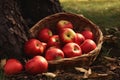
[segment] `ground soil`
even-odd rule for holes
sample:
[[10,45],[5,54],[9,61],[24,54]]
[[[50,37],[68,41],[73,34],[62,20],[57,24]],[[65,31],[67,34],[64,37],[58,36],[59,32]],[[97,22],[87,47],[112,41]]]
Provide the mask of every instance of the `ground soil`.
[[[91,66],[87,67],[78,67],[78,69],[74,68],[76,67],[66,69],[64,70],[57,70],[45,73],[44,74],[32,75],[27,74],[24,72],[20,74],[10,76],[6,76],[6,80],[120,80],[120,60],[118,58],[114,57],[114,58],[103,56],[102,57],[100,56]],[[86,70],[86,71],[83,71],[85,70]],[[87,71],[87,75],[86,72]]]
[[[10,76],[6,76],[6,80],[120,80],[120,51],[119,47],[120,49],[119,40],[120,40],[119,36],[113,35],[115,36],[110,37],[106,39],[105,40],[102,47],[100,54],[97,58],[93,63],[93,64],[87,67],[86,66],[84,67],[71,67],[66,69],[66,68],[63,70],[57,69],[53,71],[49,71],[46,73],[34,75],[30,75],[24,72],[19,74]],[[118,30],[118,34],[120,31],[120,30]],[[114,40],[113,37],[116,37]],[[108,34],[107,37],[109,36]]]

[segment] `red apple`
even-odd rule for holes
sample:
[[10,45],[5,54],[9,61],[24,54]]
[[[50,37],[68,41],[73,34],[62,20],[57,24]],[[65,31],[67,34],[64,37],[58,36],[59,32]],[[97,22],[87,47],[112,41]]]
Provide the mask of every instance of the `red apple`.
[[26,69],[27,73],[32,74],[39,74],[47,71],[48,69],[48,63],[46,59],[44,57],[40,56],[36,56],[34,57],[27,62],[26,61],[25,67],[25,71]]
[[85,39],[83,35],[79,33],[76,33],[75,42],[76,43],[79,45],[81,45],[84,41]]
[[42,42],[38,41],[40,40],[34,39],[29,39],[25,44],[24,48],[24,52],[28,55],[31,56],[42,55],[44,51],[45,47],[43,46]]
[[76,35],[75,31],[69,28],[66,28],[62,29],[62,30],[59,34],[61,41],[65,43],[72,42],[74,41]]
[[8,59],[4,67],[4,73],[7,75],[12,75],[20,73],[23,69],[23,64],[22,66],[21,62],[16,59]]
[[52,47],[48,49],[45,54],[45,57],[48,61],[53,60],[57,60],[63,58],[64,58],[64,54],[62,50],[58,48]]
[[53,35],[52,31],[48,28],[44,28],[40,30],[38,34],[38,39],[43,42],[48,42],[49,38]]
[[64,49],[62,49],[64,53],[67,58],[78,56],[82,55],[82,51],[79,45],[75,43],[71,42],[72,43],[68,43],[62,48]]
[[71,28],[72,30],[73,26],[72,23],[70,21],[66,20],[62,20],[58,21],[57,25],[58,31],[59,31],[64,28]]
[[84,39],[90,39],[94,40],[94,34],[89,30],[85,30],[80,33],[86,38]]
[[84,53],[88,53],[96,48],[96,44],[93,40],[89,39],[87,39],[81,44],[81,48],[83,52]]
[[44,51],[47,47],[47,43],[43,42],[41,42],[44,48]]
[[54,35],[51,37],[50,38],[47,44],[49,48],[50,47],[53,46],[60,48],[60,40],[59,35]]

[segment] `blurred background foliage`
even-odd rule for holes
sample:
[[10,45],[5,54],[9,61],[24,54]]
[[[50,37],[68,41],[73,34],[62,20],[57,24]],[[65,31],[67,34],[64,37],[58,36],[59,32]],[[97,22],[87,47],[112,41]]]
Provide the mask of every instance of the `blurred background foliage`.
[[60,0],[62,6],[65,11],[69,12],[78,13],[76,14],[81,14],[88,18],[101,27],[119,27],[120,25],[120,0]]

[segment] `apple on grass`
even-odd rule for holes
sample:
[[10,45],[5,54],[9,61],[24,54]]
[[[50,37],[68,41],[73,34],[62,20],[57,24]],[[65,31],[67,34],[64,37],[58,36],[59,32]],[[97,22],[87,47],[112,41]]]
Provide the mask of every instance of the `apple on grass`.
[[59,33],[60,39],[61,41],[65,43],[74,42],[76,34],[74,30],[69,28],[66,28],[62,29],[63,30]]
[[79,45],[80,45],[84,42],[85,38],[82,34],[78,33],[76,33],[75,41],[74,42],[78,44]]
[[89,30],[85,30],[80,33],[86,38],[84,39],[90,39],[94,40],[94,34]]
[[57,22],[57,25],[58,31],[62,30],[64,28],[69,28],[73,29],[73,25],[70,21],[66,20],[61,20]]
[[87,53],[88,53],[96,48],[96,44],[93,40],[89,39],[87,39],[81,44],[81,48],[84,54]]
[[82,55],[82,51],[79,45],[73,42],[69,43],[68,43],[62,48],[64,49],[62,49],[64,53],[67,58],[78,56],[81,56]]
[[64,58],[64,54],[62,50],[58,48],[54,47],[51,47],[46,51],[45,56],[46,60],[51,61],[52,60],[56,60]]
[[30,74],[40,74],[46,72],[48,69],[48,63],[46,59],[44,57],[40,56],[36,56],[31,59],[27,61],[29,62],[26,62],[25,67],[26,72]]
[[23,66],[21,62],[16,59],[8,59],[5,65],[4,66],[4,73],[7,75],[12,75],[17,74],[21,72],[22,72],[23,68]]
[[25,43],[24,47],[24,51],[28,56],[32,57],[38,55],[42,55],[45,49],[45,45],[44,47],[43,43],[36,39],[30,39]]
[[49,38],[53,35],[52,31],[48,28],[47,27],[42,29],[38,32],[38,39],[43,42],[48,42]]
[[51,46],[55,47],[53,46],[60,48],[61,44],[60,45],[60,40],[59,35],[54,35],[51,37],[50,38],[47,44],[48,47],[53,47]]

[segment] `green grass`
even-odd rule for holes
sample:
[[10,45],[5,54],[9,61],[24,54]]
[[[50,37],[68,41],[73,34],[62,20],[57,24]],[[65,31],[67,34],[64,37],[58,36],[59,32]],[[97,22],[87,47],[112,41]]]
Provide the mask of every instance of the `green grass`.
[[0,69],[0,80],[5,80],[5,76],[2,69]]
[[120,27],[120,0],[60,0],[62,6],[65,11],[75,13],[84,15],[86,17],[102,28],[109,27],[107,28],[114,27]]

